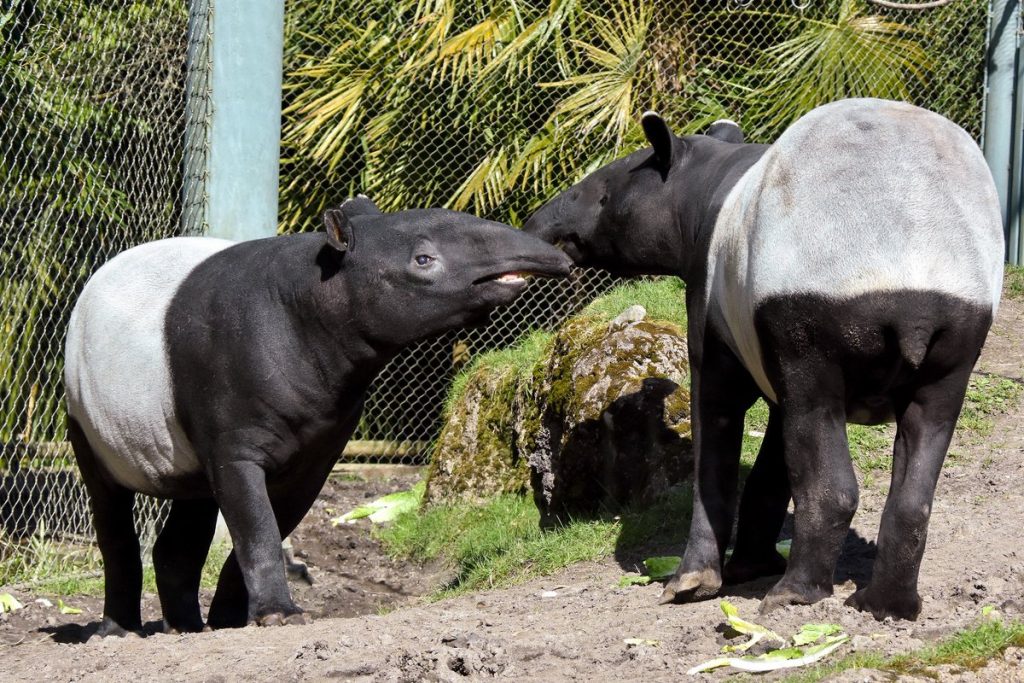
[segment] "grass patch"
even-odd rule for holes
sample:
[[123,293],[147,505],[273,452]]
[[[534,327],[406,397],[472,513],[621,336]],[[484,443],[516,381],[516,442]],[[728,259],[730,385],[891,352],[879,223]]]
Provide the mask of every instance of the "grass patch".
[[393,557],[424,562],[444,558],[456,567],[456,580],[433,596],[438,599],[471,591],[511,586],[582,561],[599,559],[615,552],[630,552],[654,543],[679,542],[688,524],[692,498],[689,489],[680,488],[645,510],[630,511],[593,520],[576,520],[552,530],[541,530],[539,512],[530,497],[503,494],[483,506],[459,503],[410,512],[399,516],[391,526],[377,529],[375,534]]
[[685,285],[678,277],[662,277],[654,280],[646,280],[628,283],[614,288],[606,294],[596,299],[583,309],[581,315],[599,318],[610,321],[631,306],[639,304],[647,311],[647,319],[669,322],[685,329],[687,318],[685,303]]
[[[957,427],[959,435],[977,438],[989,436],[994,428],[996,415],[1007,413],[1019,404],[1024,393],[1024,389],[1019,382],[999,376],[975,374],[971,376]],[[848,424],[847,435],[851,458],[858,471],[867,476],[891,471],[892,448],[896,430],[894,424],[868,425]],[[751,435],[751,432],[762,433],[766,430],[769,409],[763,399],[759,399],[747,413],[741,455],[741,471],[749,473],[764,438]],[[947,458],[947,463],[955,463],[958,458],[952,451]]]
[[958,420],[957,429],[969,432],[979,436],[989,436],[994,426],[994,416],[1003,414],[1016,407],[1020,401],[1023,389],[1018,382],[1002,377],[990,375],[971,375],[962,411]]
[[1004,283],[1003,290],[1005,298],[1016,300],[1024,299],[1024,266],[1006,265],[1004,272]]
[[769,411],[768,406],[764,399],[758,399],[746,413],[741,451],[741,472],[745,474],[752,468],[761,447],[767,427]]
[[1011,646],[1024,647],[1024,623],[993,620],[961,632],[932,646],[913,652],[890,657],[870,652],[852,654],[835,662],[814,667],[784,679],[784,683],[811,683],[850,669],[861,668],[874,669],[901,675],[913,675],[936,679],[937,673],[930,670],[931,667],[950,665],[964,669],[977,670]]
[[[102,574],[102,559],[98,548],[94,545],[75,544],[57,541],[38,533],[24,542],[17,543],[7,539],[0,539],[0,585],[23,586],[38,594],[54,596],[71,596],[78,595],[101,596],[104,592],[104,582]],[[219,572],[231,549],[228,543],[212,545],[201,575],[201,588],[216,588]],[[155,573],[148,556],[143,567],[143,591],[156,592]]]

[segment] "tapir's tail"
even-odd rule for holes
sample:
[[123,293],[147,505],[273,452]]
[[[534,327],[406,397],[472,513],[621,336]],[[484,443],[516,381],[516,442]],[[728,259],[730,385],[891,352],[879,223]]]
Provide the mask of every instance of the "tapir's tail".
[[927,353],[930,342],[935,332],[931,325],[923,325],[919,323],[912,323],[908,325],[897,325],[897,338],[902,358],[912,369],[918,369],[923,361]]

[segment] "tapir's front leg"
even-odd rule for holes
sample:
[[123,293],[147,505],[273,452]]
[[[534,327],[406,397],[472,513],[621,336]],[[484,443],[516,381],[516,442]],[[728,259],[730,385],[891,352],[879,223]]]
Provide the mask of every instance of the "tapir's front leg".
[[735,511],[739,462],[745,413],[757,397],[757,389],[751,377],[723,342],[708,332],[696,354],[691,343],[691,388],[695,467],[693,511],[688,542],[681,565],[675,576],[668,582],[661,599],[662,603],[699,600],[715,596],[722,584],[722,561],[730,538]]
[[293,615],[301,614],[301,610],[292,601],[281,559],[281,546],[282,538],[266,486],[266,473],[258,454],[230,453],[233,457],[221,459],[211,467],[214,493],[234,542],[233,555],[241,572],[248,597],[248,619],[261,625],[281,622]]

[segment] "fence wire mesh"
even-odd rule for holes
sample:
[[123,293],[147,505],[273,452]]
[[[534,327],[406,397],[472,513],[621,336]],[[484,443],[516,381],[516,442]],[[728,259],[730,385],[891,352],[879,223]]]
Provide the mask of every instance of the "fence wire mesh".
[[[873,96],[906,100],[946,114],[976,137],[980,136],[988,2],[965,0],[929,11],[891,10],[860,0],[818,2],[649,0],[417,0],[369,2],[289,0],[286,15],[283,142],[280,219],[282,232],[318,229],[317,217],[327,204],[364,191],[385,210],[441,205],[517,225],[546,200],[597,167],[645,144],[637,119],[645,109],[658,109],[680,134],[700,132],[718,118],[738,121],[752,142],[770,142],[795,118],[818,104],[848,96]],[[552,326],[612,283],[603,273],[585,272],[568,284],[538,284],[484,329],[447,335],[409,348],[378,376],[349,457],[422,463],[438,430],[444,394],[463,358],[511,343],[530,326]]]
[[[89,540],[93,537],[88,505],[66,437],[62,379],[64,334],[72,306],[87,277],[116,253],[143,242],[180,233],[182,211],[195,210],[203,196],[183,198],[186,176],[182,166],[187,87],[200,94],[206,90],[206,70],[185,73],[190,40],[200,50],[205,40],[206,14],[196,12],[190,38],[188,6],[179,0],[108,0],[9,0],[0,5],[0,160],[4,199],[0,207],[0,584],[31,579],[47,571],[44,559],[51,556],[43,539]],[[162,514],[160,502],[138,495],[136,522],[147,539]],[[61,554],[62,567],[91,566],[94,553]],[[190,117],[190,125],[203,126],[202,112]]]
[[[286,0],[280,220],[281,232],[316,230],[322,209],[360,191],[369,194],[385,211],[443,205],[519,226],[537,206],[593,169],[644,144],[637,117],[646,109],[659,110],[680,134],[699,132],[718,117],[737,120],[752,141],[769,142],[795,118],[819,103],[853,95],[907,100],[945,114],[978,138],[981,126],[988,0],[960,0],[926,11],[887,9],[867,0],[358,0]],[[88,276],[110,256],[137,243],[181,233],[182,218],[204,213],[204,134],[210,113],[208,55],[212,1],[166,0],[3,0],[0,4],[0,173],[5,194],[0,210],[0,584],[33,579],[41,539],[92,538],[88,509],[66,440],[61,379],[63,336],[71,306]],[[538,282],[484,328],[447,334],[407,349],[377,378],[347,458],[422,464],[440,425],[443,398],[456,371],[476,354],[509,344],[530,328],[555,326],[616,281],[604,274],[578,271],[568,282]],[[158,505],[140,496],[137,526],[151,529],[160,522]]]

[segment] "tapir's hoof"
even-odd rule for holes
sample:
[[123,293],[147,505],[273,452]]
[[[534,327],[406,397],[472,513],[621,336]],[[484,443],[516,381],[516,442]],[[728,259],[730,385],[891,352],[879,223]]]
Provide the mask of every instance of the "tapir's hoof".
[[846,600],[845,604],[858,610],[870,613],[876,619],[881,621],[890,616],[895,619],[916,620],[921,610],[921,599],[917,593],[888,595],[880,596],[869,587],[857,591]]
[[137,635],[142,629],[141,622],[135,625],[125,628],[109,617],[105,616],[100,623],[95,635],[102,637],[108,637],[110,636],[123,638],[132,634]]
[[256,621],[258,626],[272,626],[295,625],[304,625],[308,623],[307,619],[303,613],[296,613],[285,616],[283,613],[277,612],[258,617]]
[[785,558],[773,549],[770,555],[757,558],[738,558],[735,554],[723,569],[723,580],[726,585],[733,585],[743,583],[764,577],[780,575],[785,572],[787,565]]
[[694,571],[678,574],[667,583],[660,599],[660,604],[679,603],[687,603],[706,599],[716,596],[721,586],[723,580],[717,571],[710,569],[706,569],[699,571]]
[[759,610],[762,615],[778,608],[790,605],[811,605],[833,594],[831,586],[823,587],[806,584],[788,583],[784,578],[772,588],[762,601]]
[[168,635],[180,635],[184,633],[194,633],[213,630],[201,621],[191,623],[179,624],[172,626],[165,621],[163,624],[163,632]]

